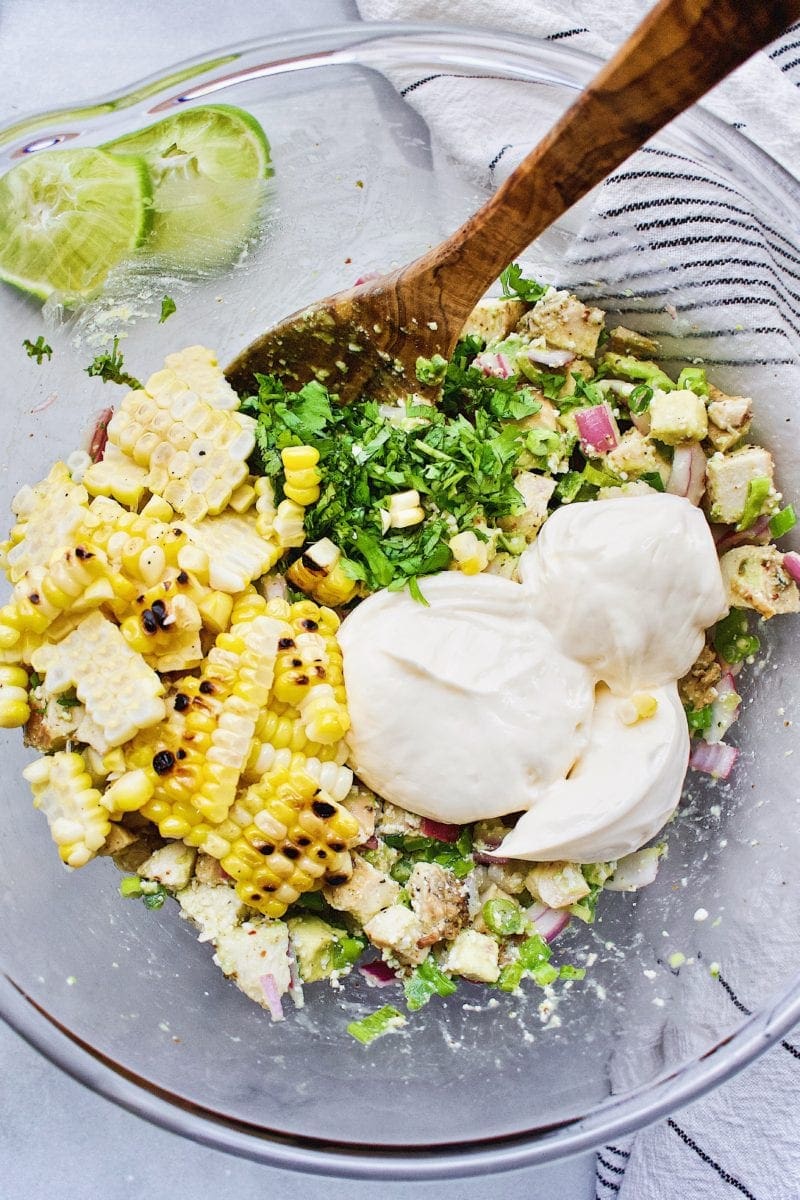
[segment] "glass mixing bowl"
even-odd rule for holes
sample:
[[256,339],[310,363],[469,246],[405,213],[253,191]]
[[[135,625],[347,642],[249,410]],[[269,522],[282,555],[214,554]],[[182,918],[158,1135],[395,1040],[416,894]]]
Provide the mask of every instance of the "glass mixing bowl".
[[[652,1121],[724,1080],[784,1034],[800,1017],[792,935],[800,923],[800,894],[793,881],[799,791],[792,766],[798,659],[796,621],[784,617],[760,631],[768,650],[760,667],[746,674],[744,714],[734,730],[742,755],[729,785],[691,778],[657,881],[638,895],[605,895],[594,927],[575,922],[557,945],[571,962],[591,961],[587,982],[564,988],[556,1008],[532,987],[522,1000],[469,985],[413,1016],[405,1031],[364,1048],[346,1035],[346,1023],[387,1000],[356,973],[337,992],[322,984],[308,989],[306,1007],[278,1026],[225,980],[171,903],[155,913],[118,898],[116,869],[105,860],[69,876],[61,866],[19,773],[28,756],[15,735],[4,738],[6,798],[0,819],[0,899],[3,921],[0,1009],[9,1023],[53,1061],[110,1099],[178,1133],[275,1165],[364,1177],[434,1178],[518,1167],[584,1149]],[[65,319],[3,289],[5,453],[1,483],[4,510],[15,490],[82,442],[95,412],[116,397],[80,371],[112,334],[121,334],[128,370],[147,375],[171,349],[200,341],[218,349],[222,362],[282,315],[365,274],[411,259],[452,230],[593,75],[598,63],[559,45],[476,31],[357,24],[232,48],[95,105],[30,118],[0,133],[0,170],[41,146],[100,144],[185,105],[221,100],[250,109],[269,133],[275,164],[264,237],[227,275],[171,283],[178,312],[163,326],[156,322],[165,281],[134,268],[77,317]],[[667,362],[705,361],[720,386],[756,397],[757,436],[775,452],[786,497],[800,495],[800,465],[793,427],[798,356],[798,185],[742,136],[700,110],[678,121],[531,247],[525,262],[541,277],[573,287],[626,323],[661,337]],[[45,328],[56,353],[37,368],[19,346]]]

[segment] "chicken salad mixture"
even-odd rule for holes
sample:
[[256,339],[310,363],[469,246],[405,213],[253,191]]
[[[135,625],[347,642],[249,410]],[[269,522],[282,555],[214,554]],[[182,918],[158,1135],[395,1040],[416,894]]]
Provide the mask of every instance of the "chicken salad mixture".
[[[724,739],[740,711],[739,671],[760,649],[752,620],[800,610],[800,556],[775,545],[795,523],[775,486],[773,457],[749,439],[752,400],[720,392],[695,363],[672,378],[659,366],[657,345],[570,294],[529,280],[513,265],[502,275],[503,296],[477,306],[451,360],[419,360],[407,403],[385,405],[370,397],[344,408],[322,380],[291,392],[277,377],[259,376],[244,400],[231,390],[211,350],[191,346],[127,394],[90,445],[17,494],[1,561],[14,593],[0,612],[0,724],[20,727],[39,756],[23,771],[65,864],[72,869],[109,854],[126,874],[119,891],[156,909],[173,895],[227,976],[279,1020],[284,996],[303,1004],[303,986],[358,970],[373,986],[394,988],[408,1011],[455,991],[460,978],[508,991],[582,978],[583,968],[553,961],[552,940],[573,919],[592,923],[602,890],[634,890],[654,880],[665,845],[652,843],[677,806],[686,767],[727,779],[739,752]],[[349,1029],[364,1043],[404,1023],[402,1010],[391,1003]],[[437,405],[422,398],[433,384],[443,386]]]

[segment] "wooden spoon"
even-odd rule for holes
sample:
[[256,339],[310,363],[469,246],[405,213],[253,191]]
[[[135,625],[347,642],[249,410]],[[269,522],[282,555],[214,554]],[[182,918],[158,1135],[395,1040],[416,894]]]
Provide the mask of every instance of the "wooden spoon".
[[318,378],[346,403],[365,392],[382,398],[432,392],[417,381],[415,369],[417,357],[450,356],[469,312],[501,271],[539,235],[669,121],[690,106],[730,72],[784,31],[800,14],[800,0],[661,0],[537,147],[533,149],[487,203],[448,239],[404,268],[327,298],[287,318],[248,346],[227,369],[228,379],[242,395],[254,390],[253,372],[275,373],[291,385]]

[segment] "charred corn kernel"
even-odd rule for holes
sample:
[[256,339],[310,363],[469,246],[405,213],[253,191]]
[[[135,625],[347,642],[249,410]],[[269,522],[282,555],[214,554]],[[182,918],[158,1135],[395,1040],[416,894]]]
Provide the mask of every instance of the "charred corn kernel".
[[280,548],[264,539],[257,531],[255,516],[226,513],[216,517],[208,517],[197,526],[189,525],[184,526],[189,542],[204,553],[208,560],[208,579],[211,587],[216,590],[234,593],[243,591],[251,581],[266,573],[282,554]]
[[92,496],[112,497],[122,504],[134,509],[138,508],[146,490],[148,471],[126,455],[121,453],[112,454],[89,466],[83,473],[83,484]]
[[251,483],[247,482],[239,486],[232,495],[228,506],[235,512],[240,514],[245,512],[252,508],[256,501],[256,492]]
[[142,509],[141,512],[142,517],[166,523],[171,522],[174,517],[174,511],[170,505],[162,498],[158,496],[152,495]]
[[202,662],[203,654],[200,636],[202,618],[197,604],[192,596],[183,592],[173,579],[168,578],[137,597],[132,606],[134,611],[122,620],[120,628],[128,645],[144,657],[148,665],[161,672],[186,670],[196,667]]
[[99,613],[93,612],[59,643],[42,645],[33,652],[32,663],[36,672],[43,677],[47,695],[59,695],[74,686],[78,697],[85,707],[88,720],[84,720],[78,730],[78,738],[102,753],[131,739],[139,730],[147,728],[162,720],[165,714],[164,687],[158,676],[126,642],[118,627]]
[[[184,384],[175,371],[168,369],[150,377],[144,389],[129,392],[107,426],[109,442],[148,471],[146,485],[151,492],[162,497],[178,512],[195,522],[208,515],[218,513],[228,504],[231,496],[247,477],[246,461],[255,446],[255,421],[244,414],[217,406]],[[207,367],[194,365],[202,378]]]
[[[108,589],[101,593],[88,593],[98,581],[98,577],[110,574],[103,556],[89,543],[72,547],[53,557],[48,567],[27,573],[15,586],[13,605],[15,612],[15,623],[20,630],[29,630],[41,634],[48,630],[61,614],[76,609],[80,603],[84,610],[100,604],[108,597]],[[110,594],[114,596],[113,587]]]
[[153,784],[153,797],[143,806],[142,813],[157,824],[163,836],[186,837],[196,825],[216,825],[226,819],[249,755],[259,713],[266,706],[271,688],[278,638],[284,626],[265,615],[266,602],[254,592],[234,604],[230,631],[221,633],[202,667],[201,676],[182,680],[170,702],[169,717],[157,728],[135,739],[126,752],[128,769],[144,768]]
[[30,707],[28,701],[28,674],[22,667],[14,665],[0,665],[0,728],[14,728],[25,724],[30,716]]
[[62,861],[75,868],[85,865],[102,846],[110,830],[109,813],[100,803],[100,792],[94,788],[82,756],[78,753],[59,752],[34,761],[22,771],[23,775],[31,785],[34,798],[34,806],[44,812]]
[[359,840],[358,825],[354,817],[323,790],[312,776],[300,767],[274,771],[247,790],[235,804],[225,824],[203,843],[203,849],[210,853],[213,845],[224,869],[236,880],[236,892],[243,902],[270,917],[280,917],[303,893],[313,889],[320,880],[343,882],[352,874],[352,861],[347,849]]
[[325,604],[337,605],[347,603],[356,592],[356,582],[347,576],[340,565],[341,551],[330,539],[324,538],[307,548],[289,568],[286,575],[287,580],[295,587],[310,594]]
[[88,510],[88,494],[83,485],[74,483],[67,467],[63,462],[57,462],[46,478],[34,486],[25,485],[16,495],[11,506],[16,522],[11,532],[8,549],[5,554],[5,570],[11,582],[16,583],[29,571],[46,567],[55,553],[74,541]]
[[154,784],[145,770],[138,769],[126,772],[107,787],[101,797],[101,803],[112,814],[120,815],[127,812],[138,811],[153,796]]
[[227,629],[230,622],[233,605],[233,599],[231,595],[218,591],[211,592],[198,603],[198,609],[204,627],[214,633],[219,633]]
[[646,692],[636,692],[630,697],[620,703],[617,710],[619,717],[623,724],[632,725],[640,721],[652,718],[658,710],[658,701],[656,697]]
[[304,519],[304,507],[291,499],[285,499],[279,505],[272,522],[272,532],[280,548],[289,548],[302,546],[305,540]]
[[173,372],[178,382],[197,394],[214,407],[229,410],[238,409],[239,399],[236,393],[226,379],[214,352],[200,345],[195,345],[178,352],[168,355],[165,361],[167,369]]
[[473,575],[485,570],[489,562],[489,544],[480,540],[473,531],[469,530],[458,534],[449,539],[448,545],[453,555],[455,566],[466,575]]

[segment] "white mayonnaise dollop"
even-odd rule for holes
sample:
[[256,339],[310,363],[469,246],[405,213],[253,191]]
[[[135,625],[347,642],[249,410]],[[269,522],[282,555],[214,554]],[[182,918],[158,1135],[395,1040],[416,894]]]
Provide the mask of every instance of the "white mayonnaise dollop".
[[[522,586],[497,577],[448,572],[421,581],[428,608],[403,593],[380,592],[363,603],[343,622],[340,633],[349,708],[351,765],[365,782],[386,799],[417,814],[448,823],[464,823],[523,810],[524,814],[496,853],[540,862],[561,859],[588,862],[620,857],[639,848],[662,827],[678,803],[687,762],[688,734],[675,683],[699,654],[704,630],[728,611],[716,553],[704,516],[683,498],[658,494],[566,506],[551,516],[521,562]],[[631,724],[624,697],[645,690],[657,701],[654,714]]]

